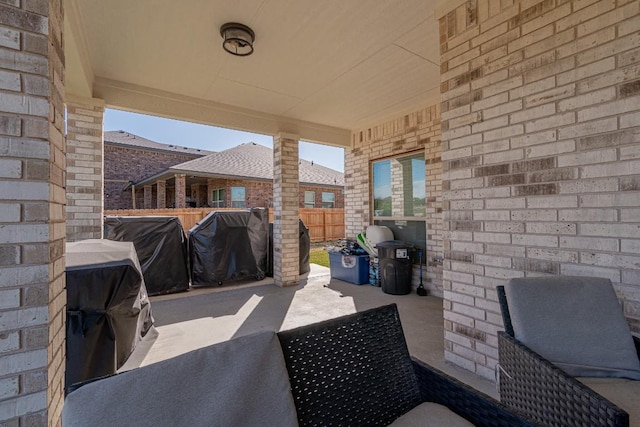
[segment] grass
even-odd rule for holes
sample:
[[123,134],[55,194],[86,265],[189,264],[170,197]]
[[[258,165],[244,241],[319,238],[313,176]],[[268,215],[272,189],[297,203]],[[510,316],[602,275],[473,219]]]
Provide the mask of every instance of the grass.
[[329,254],[325,251],[324,247],[311,247],[309,255],[309,259],[310,263],[318,264],[325,267],[329,267]]

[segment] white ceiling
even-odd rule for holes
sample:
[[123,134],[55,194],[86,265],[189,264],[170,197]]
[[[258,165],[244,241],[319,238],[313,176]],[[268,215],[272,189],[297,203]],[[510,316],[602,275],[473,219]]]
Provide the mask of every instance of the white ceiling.
[[[112,107],[263,133],[291,132],[305,139],[339,145],[349,145],[348,132],[415,110],[439,99],[439,64],[438,25],[435,15],[436,0],[320,0],[65,0],[65,21],[66,89],[69,96],[102,98]],[[239,22],[251,27],[256,33],[255,52],[249,57],[235,57],[223,51],[219,29],[225,22]]]

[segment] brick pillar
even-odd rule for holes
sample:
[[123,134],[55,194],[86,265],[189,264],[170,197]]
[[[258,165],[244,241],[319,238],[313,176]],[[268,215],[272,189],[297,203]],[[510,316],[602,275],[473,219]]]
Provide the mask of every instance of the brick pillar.
[[186,174],[175,174],[175,208],[186,208]]
[[137,209],[136,194],[136,189],[134,184],[132,184],[131,187],[131,193],[132,205],[132,209]]
[[73,97],[67,97],[67,161],[66,194],[67,205],[66,209],[67,241],[75,241],[92,238],[101,238],[103,231],[103,201],[104,189],[103,132],[104,101],[96,99],[81,99]]
[[152,186],[150,185],[144,185],[143,190],[144,197],[144,201],[143,208],[146,209],[151,209],[152,207],[152,199],[153,195]]
[[65,202],[64,85],[64,60],[62,40],[63,0],[35,0],[27,2],[12,1],[0,3],[0,87],[0,211],[0,350],[0,425],[59,426],[63,397],[65,354],[65,305],[66,301],[64,267],[65,219]]
[[299,206],[298,202],[299,172],[298,139],[296,135],[285,134],[281,133],[274,138],[274,171],[273,194],[274,218],[274,281],[279,286],[290,286],[299,284]]
[[158,209],[162,209],[166,208],[166,181],[158,181],[156,185],[157,185],[157,199],[156,208]]

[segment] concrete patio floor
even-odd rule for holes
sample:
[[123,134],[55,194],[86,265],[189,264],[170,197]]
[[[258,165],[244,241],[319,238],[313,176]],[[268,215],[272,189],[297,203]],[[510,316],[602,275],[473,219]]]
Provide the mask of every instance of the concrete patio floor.
[[383,293],[380,288],[364,285],[359,286],[331,278],[328,268],[312,264],[311,272],[303,277],[299,286],[284,288],[276,287],[270,277],[260,282],[242,283],[216,288],[198,288],[182,293],[151,297],[151,303],[157,333],[150,334],[138,347],[120,371],[157,362],[205,346],[263,330],[279,331],[391,303],[397,304],[411,355],[441,370],[484,393],[497,399],[498,395],[495,384],[470,372],[445,362],[443,354],[443,320],[442,299],[432,296],[422,297],[415,294],[396,296]]

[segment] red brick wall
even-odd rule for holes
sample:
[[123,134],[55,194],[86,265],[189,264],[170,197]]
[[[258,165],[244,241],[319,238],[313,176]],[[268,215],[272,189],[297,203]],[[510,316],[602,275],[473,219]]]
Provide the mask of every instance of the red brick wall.
[[333,193],[335,202],[334,208],[344,208],[344,196],[343,192],[341,188],[329,187],[307,186],[299,185],[299,207],[305,207],[304,202],[304,197],[305,191],[313,191],[315,194],[315,208],[322,208],[322,193],[325,192]]
[[272,199],[272,186],[271,182],[267,182],[239,180],[209,179],[207,189],[207,199],[210,204],[211,200],[211,192],[215,189],[225,189],[225,207],[231,207],[231,187],[245,187],[245,195],[246,207],[269,207]]
[[[231,207],[231,187],[245,187],[245,191],[246,207],[270,207],[272,200],[272,182],[237,180],[209,179],[207,189],[207,198],[209,205],[211,202],[211,193],[213,189],[225,189],[225,207]],[[322,207],[322,192],[331,192],[335,194],[335,208],[344,208],[344,196],[341,189],[337,189],[333,187],[299,186],[299,207],[304,207],[304,191],[314,191],[316,194],[316,208]]]
[[[197,156],[174,153],[167,153],[112,145],[107,142],[104,147],[104,210],[132,209],[131,190],[125,192],[121,190],[126,187],[129,181],[137,181],[160,172],[170,167],[198,157]],[[141,208],[143,199],[137,200],[137,208]]]

